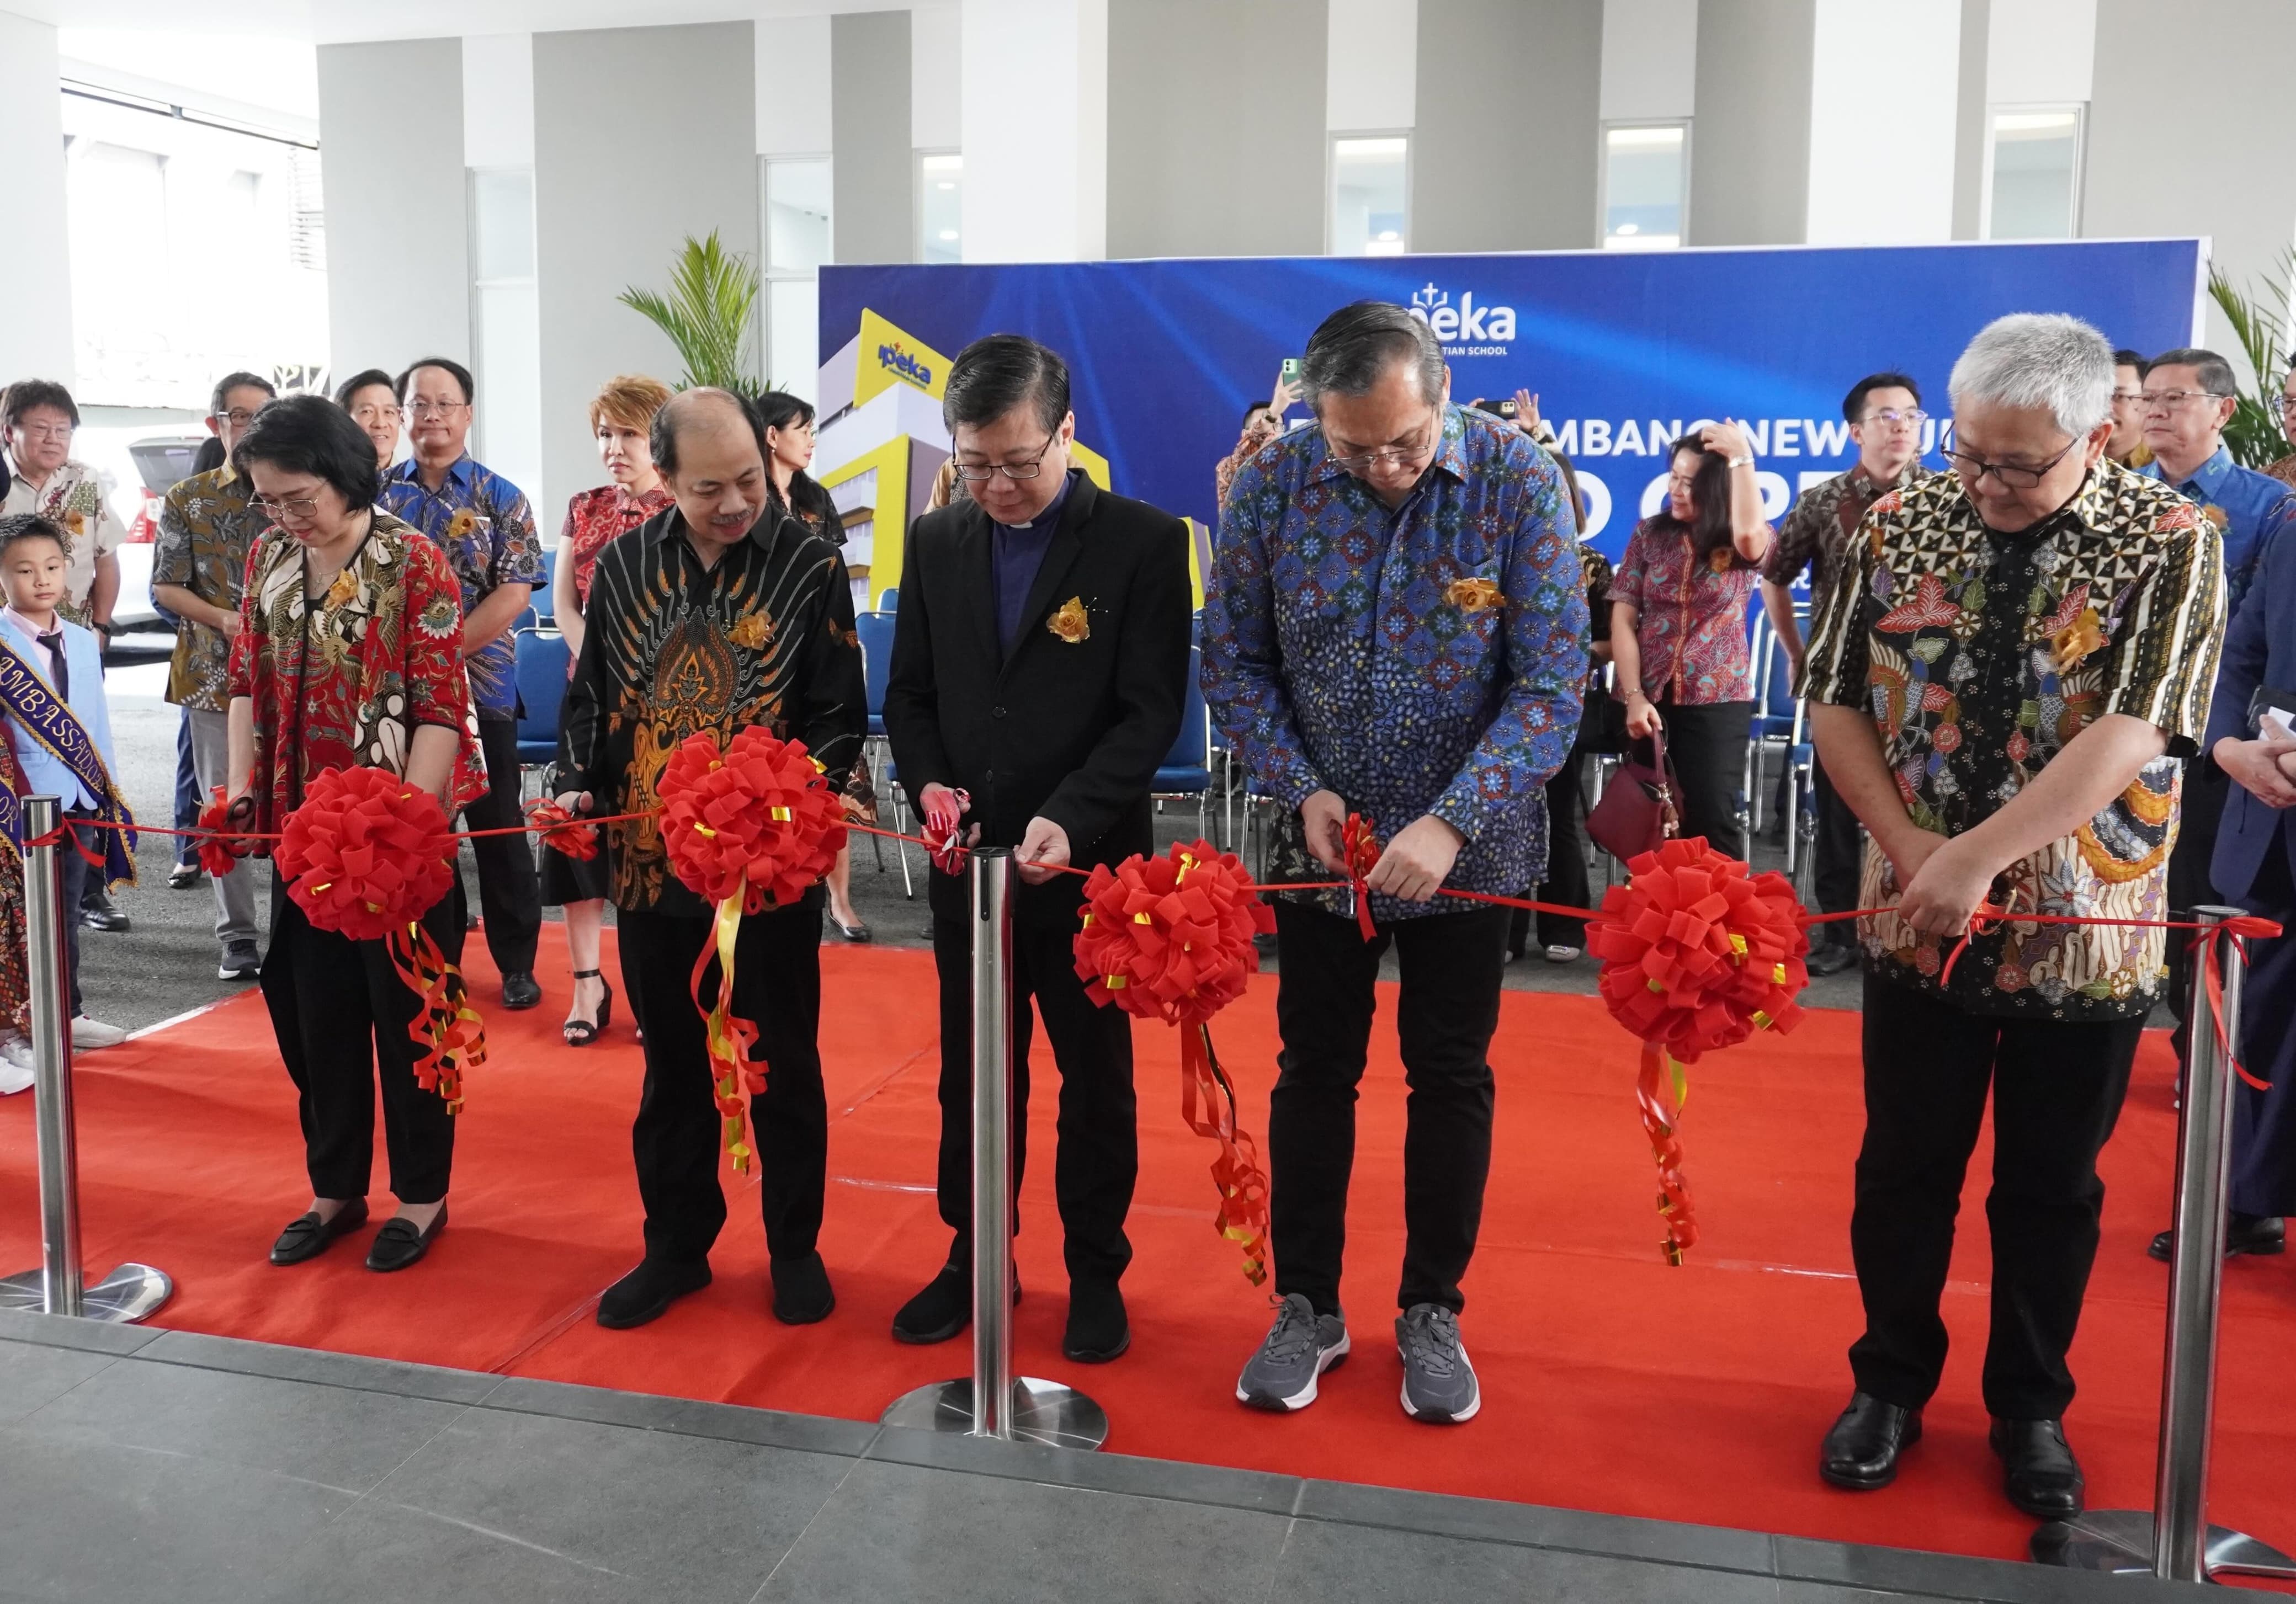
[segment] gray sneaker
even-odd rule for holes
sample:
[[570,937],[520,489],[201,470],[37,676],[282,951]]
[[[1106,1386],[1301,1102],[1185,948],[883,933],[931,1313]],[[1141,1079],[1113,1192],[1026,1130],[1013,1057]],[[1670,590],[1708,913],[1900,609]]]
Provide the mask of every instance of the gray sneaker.
[[1296,1293],[1284,1297],[1268,1336],[1242,1371],[1235,1397],[1249,1407],[1283,1412],[1302,1409],[1316,1401],[1319,1375],[1344,1360],[1351,1345],[1341,1315],[1317,1316],[1306,1295]]
[[256,944],[250,939],[229,942],[225,947],[217,972],[219,979],[242,981],[257,979],[260,973],[260,962]]
[[1461,1423],[1473,1417],[1480,1408],[1479,1383],[1462,1342],[1455,1313],[1436,1304],[1424,1303],[1411,1306],[1396,1322],[1397,1341],[1405,1373],[1400,1395],[1403,1409],[1411,1418],[1435,1423]]

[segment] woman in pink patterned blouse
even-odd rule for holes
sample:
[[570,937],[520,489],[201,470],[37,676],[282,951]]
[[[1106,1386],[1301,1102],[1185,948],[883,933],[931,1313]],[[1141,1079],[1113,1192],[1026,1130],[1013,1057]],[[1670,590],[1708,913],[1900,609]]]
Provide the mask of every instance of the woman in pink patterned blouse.
[[1750,440],[1739,426],[1725,421],[1675,443],[1667,507],[1635,528],[1610,589],[1616,693],[1626,705],[1628,734],[1639,741],[1662,729],[1679,783],[1682,833],[1703,837],[1719,852],[1743,860],[1747,846],[1735,800],[1751,732],[1753,692],[1746,613],[1772,534],[1762,512]]
[[[667,388],[652,378],[625,375],[608,381],[590,405],[590,420],[600,454],[612,482],[573,496],[557,547],[552,587],[556,622],[570,648],[570,674],[583,648],[585,609],[596,558],[607,544],[674,504],[652,457],[649,441],[653,415],[670,397]],[[574,995],[562,1031],[569,1046],[590,1045],[611,1020],[612,992],[600,970],[601,925],[609,871],[603,855],[581,862],[545,847],[541,852],[542,903],[564,907]]]

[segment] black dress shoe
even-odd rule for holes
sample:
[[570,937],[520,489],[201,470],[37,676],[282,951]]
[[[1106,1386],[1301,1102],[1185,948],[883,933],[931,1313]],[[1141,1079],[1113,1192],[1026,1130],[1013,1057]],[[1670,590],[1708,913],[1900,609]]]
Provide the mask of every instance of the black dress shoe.
[[79,913],[80,922],[84,928],[102,932],[116,933],[127,931],[131,927],[129,916],[119,911],[111,901],[108,893],[99,888],[92,888],[83,898]]
[[542,990],[530,970],[513,970],[504,974],[502,978],[502,1003],[506,1010],[516,1011],[530,1009],[537,1005],[542,999]]
[[1894,1481],[1901,1452],[1919,1442],[1922,1433],[1922,1412],[1893,1405],[1859,1389],[1828,1433],[1822,1446],[1819,1469],[1823,1478],[1832,1485],[1853,1490],[1877,1490]]
[[[2246,1255],[2272,1256],[2285,1252],[2285,1225],[2283,1217],[2245,1215],[2234,1212],[2228,1215],[2224,1252],[2226,1257]],[[2174,1237],[2173,1229],[2158,1232],[2147,1249],[2150,1256],[2163,1263],[2170,1261]]]
[[379,1229],[365,1262],[367,1269],[386,1273],[409,1267],[425,1256],[430,1244],[447,1222],[447,1209],[443,1204],[427,1228],[419,1229],[403,1216],[396,1216]]
[[678,1261],[649,1256],[602,1294],[595,1316],[599,1325],[616,1330],[634,1328],[660,1317],[676,1298],[708,1287],[713,1278],[707,1260]]
[[835,1295],[818,1252],[798,1257],[773,1260],[770,1267],[773,1288],[772,1311],[777,1320],[788,1325],[806,1325],[824,1321],[835,1307]]
[[203,876],[204,871],[198,862],[177,863],[170,871],[168,880],[170,888],[179,890],[185,889],[196,884]]
[[2005,1466],[2005,1494],[2017,1509],[2038,1520],[2068,1520],[2083,1513],[2086,1482],[2058,1420],[2012,1420],[1995,1419],[1989,1433],[1989,1444]]
[[1063,1354],[1073,1363],[1104,1363],[1121,1356],[1129,1347],[1130,1335],[1125,1303],[1118,1286],[1113,1282],[1072,1281],[1070,1309],[1062,1342]]
[[316,1211],[307,1213],[290,1223],[275,1243],[269,1256],[271,1264],[280,1266],[294,1265],[318,1256],[337,1238],[364,1225],[369,1215],[364,1198],[351,1200],[330,1219],[323,1220]]
[[1824,977],[1841,973],[1856,967],[1858,962],[1858,952],[1853,941],[1833,937],[1812,951],[1806,961],[1808,973],[1816,977]]
[[[929,1345],[949,1340],[962,1332],[970,1323],[972,1304],[972,1279],[969,1251],[943,1267],[931,1282],[901,1307],[894,1318],[891,1331],[897,1341],[914,1345]],[[1016,1269],[1013,1278],[1013,1301],[1016,1305],[1021,1301],[1021,1290]]]

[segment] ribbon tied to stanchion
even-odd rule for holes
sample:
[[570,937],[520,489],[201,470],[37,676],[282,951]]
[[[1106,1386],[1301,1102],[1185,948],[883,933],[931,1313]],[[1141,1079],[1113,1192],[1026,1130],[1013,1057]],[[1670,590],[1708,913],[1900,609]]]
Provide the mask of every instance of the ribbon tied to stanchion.
[[[841,806],[828,786],[823,766],[800,741],[783,741],[760,725],[742,729],[721,751],[714,732],[698,732],[676,748],[660,782],[662,840],[670,866],[681,882],[714,906],[713,938],[697,956],[689,992],[704,1019],[715,1101],[722,1119],[725,1149],[740,1172],[749,1171],[754,1155],[743,1131],[747,1105],[742,1091],[763,1092],[765,1075],[750,1064],[758,1027],[731,1011],[738,934],[743,914],[792,905],[829,872],[846,840]],[[704,1002],[701,987],[713,958],[719,970],[715,1001]]]
[[1259,963],[1253,936],[1274,930],[1273,911],[1259,897],[1240,860],[1200,839],[1152,858],[1135,855],[1114,867],[1097,865],[1087,879],[1074,965],[1095,1003],[1177,1026],[1182,1033],[1181,1109],[1189,1129],[1220,1144],[1211,1172],[1222,1199],[1214,1222],[1219,1234],[1241,1248],[1244,1277],[1256,1287],[1267,1280],[1267,1181],[1251,1137],[1240,1127],[1234,1088],[1213,1051],[1210,1019],[1243,993]]
[[438,1092],[453,1113],[462,1109],[462,1073],[485,1061],[483,1027],[457,968],[420,921],[453,884],[456,845],[437,797],[381,768],[357,766],[325,771],[310,783],[300,806],[286,815],[275,852],[275,872],[312,927],[357,940],[382,939],[398,974],[421,1002],[408,1032],[418,1052],[413,1072],[419,1086]]

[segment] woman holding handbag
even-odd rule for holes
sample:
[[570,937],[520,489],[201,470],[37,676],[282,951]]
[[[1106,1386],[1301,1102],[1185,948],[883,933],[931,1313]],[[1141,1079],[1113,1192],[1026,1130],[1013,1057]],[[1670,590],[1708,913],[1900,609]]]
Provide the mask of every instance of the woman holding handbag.
[[1735,799],[1751,732],[1753,692],[1746,617],[1772,531],[1763,516],[1750,440],[1739,425],[1723,421],[1675,442],[1666,507],[1637,526],[1616,569],[1610,592],[1616,687],[1626,709],[1626,733],[1637,743],[1662,733],[1675,775],[1682,835],[1704,837],[1716,850],[1742,861],[1747,845]]

